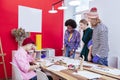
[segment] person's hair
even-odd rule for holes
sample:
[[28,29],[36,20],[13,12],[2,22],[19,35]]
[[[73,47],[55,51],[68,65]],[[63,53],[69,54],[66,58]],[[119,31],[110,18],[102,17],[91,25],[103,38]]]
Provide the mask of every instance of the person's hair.
[[72,19],[68,19],[65,23],[65,26],[71,26],[72,28],[76,28],[77,26],[76,22]]
[[101,20],[98,18],[91,18],[91,20],[94,20],[94,23],[91,23],[91,26],[97,26],[100,22],[101,24]]
[[86,19],[82,19],[81,18],[80,23],[86,24],[88,27],[88,21]]

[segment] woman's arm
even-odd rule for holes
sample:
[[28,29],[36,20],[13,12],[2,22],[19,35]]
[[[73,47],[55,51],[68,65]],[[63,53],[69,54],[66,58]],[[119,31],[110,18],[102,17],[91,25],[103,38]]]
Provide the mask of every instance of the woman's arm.
[[88,61],[91,61],[92,59],[92,46],[93,45],[89,46],[88,50],[89,48],[88,57]]
[[84,34],[82,39],[85,45],[86,44],[87,44],[92,37],[92,28],[91,30],[90,28],[86,30],[85,34]]

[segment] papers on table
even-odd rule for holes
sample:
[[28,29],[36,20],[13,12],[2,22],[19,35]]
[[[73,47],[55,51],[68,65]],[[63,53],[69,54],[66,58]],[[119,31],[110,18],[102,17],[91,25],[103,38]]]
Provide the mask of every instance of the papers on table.
[[116,69],[104,68],[98,67],[94,67],[91,69],[93,69],[107,73],[115,75],[120,75],[120,70]]
[[48,70],[59,71],[66,69],[67,69],[67,67],[59,65],[53,65],[47,68]]
[[36,63],[36,64],[40,64],[42,66],[49,66],[55,64],[51,62],[51,61],[43,59],[41,59],[41,60]]
[[[75,65],[80,65],[80,60],[72,59],[71,59],[67,57],[56,57],[48,59],[44,59],[42,60],[41,58],[40,63],[43,62],[45,66],[51,66],[49,67],[48,68],[48,69],[56,71],[58,71],[63,70],[68,68],[63,66],[58,65],[54,65],[54,62],[61,60],[68,65],[70,64]],[[85,66],[90,66],[91,68],[92,69],[103,72],[115,75],[120,75],[120,70],[118,69],[113,69],[105,67],[106,68],[100,67],[97,65],[90,63],[84,61],[83,64]],[[41,63],[41,65],[42,65],[42,64]]]
[[75,65],[80,65],[80,60],[73,59],[66,57],[56,57],[49,59],[49,61],[53,61],[56,62],[61,60],[62,61],[68,65],[72,64]]
[[85,66],[94,67],[98,66],[97,65],[90,63],[84,61],[83,64]]
[[80,60],[73,59],[66,57],[61,57],[56,59],[59,60],[60,59],[61,60],[68,65],[72,64],[75,65],[80,65]]
[[80,65],[80,60],[68,59],[70,60],[66,60],[67,65],[71,65],[69,64],[76,65]]
[[110,69],[108,72],[115,75],[120,75],[120,70],[116,69]]
[[45,64],[43,65],[48,66],[55,64],[54,63],[48,60],[44,60]]
[[46,62],[45,66],[49,66],[54,64],[55,63],[47,62]]
[[86,71],[79,71],[76,73],[75,71],[73,74],[82,76],[86,78],[91,79],[100,78],[102,76],[100,75],[92,72]]

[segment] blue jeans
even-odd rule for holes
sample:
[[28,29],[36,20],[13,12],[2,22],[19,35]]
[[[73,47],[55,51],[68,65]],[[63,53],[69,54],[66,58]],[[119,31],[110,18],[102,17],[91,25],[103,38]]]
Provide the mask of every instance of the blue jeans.
[[37,76],[34,77],[29,80],[37,80]]
[[103,65],[108,66],[108,64],[107,57],[103,58],[100,58],[98,61],[99,64]]
[[69,47],[66,47],[66,50],[65,57],[69,57],[74,58],[75,56],[75,52],[71,55],[70,56],[70,51],[73,50]]
[[93,56],[93,60],[92,58],[93,63],[95,63],[103,65],[108,66],[108,62],[107,57],[101,58],[97,56]]

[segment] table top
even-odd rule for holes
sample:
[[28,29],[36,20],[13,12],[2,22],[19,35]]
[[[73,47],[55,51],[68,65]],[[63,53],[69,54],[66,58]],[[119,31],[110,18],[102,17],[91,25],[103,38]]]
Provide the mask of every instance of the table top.
[[[113,75],[115,74],[105,72],[101,70],[101,71],[96,69],[84,66],[84,70],[86,70],[96,73],[110,77],[117,79],[120,79],[120,75]],[[115,70],[113,69],[118,70],[120,71],[119,69],[114,68],[101,65],[92,63],[90,63],[96,65],[100,68],[106,69],[110,69],[110,70],[112,69]],[[89,63],[89,62],[88,61],[88,63]]]
[[[58,76],[62,78],[62,79],[69,80],[87,80],[89,79],[81,75],[78,75],[72,74],[76,72],[76,70],[72,69],[66,69],[58,71],[48,69],[48,67],[52,66],[53,65],[55,65],[53,64],[48,66],[44,65],[42,65],[42,69],[53,74]],[[120,79],[120,75],[116,75],[112,74],[102,71],[97,70],[93,68],[90,66],[84,66],[83,64],[83,68],[84,70],[83,71],[87,72],[86,71],[91,73],[95,73],[101,75],[101,77],[96,80],[116,80]],[[96,64],[88,62],[85,63],[89,63],[89,64],[97,66],[102,68],[109,69],[107,68],[111,69],[115,69],[116,68],[112,68],[101,65]],[[77,69],[77,72],[82,70]],[[44,60],[41,61],[44,62]],[[59,58],[58,56],[57,59]],[[63,59],[65,58],[64,56]],[[65,64],[64,66],[66,66]],[[116,70],[118,70],[117,68]]]

